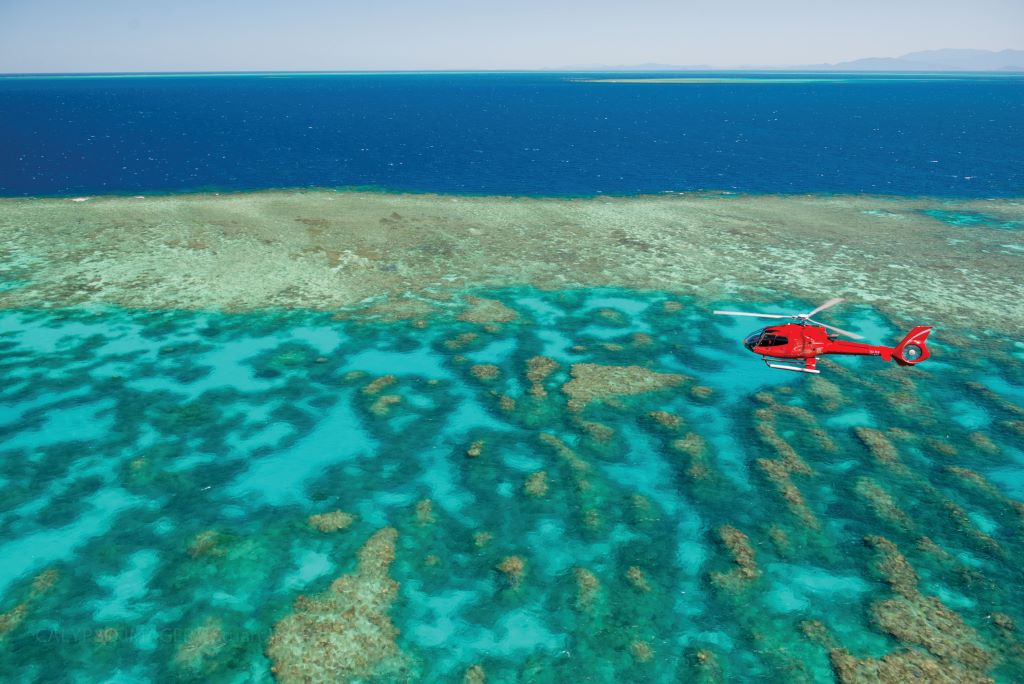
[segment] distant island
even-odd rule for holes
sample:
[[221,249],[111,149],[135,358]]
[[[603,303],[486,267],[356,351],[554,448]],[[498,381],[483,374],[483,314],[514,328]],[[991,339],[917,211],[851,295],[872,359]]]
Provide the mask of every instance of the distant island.
[[655,63],[647,63],[631,65],[607,65],[597,64],[565,66],[557,70],[562,71],[705,71],[725,69],[736,70],[832,71],[848,72],[855,71],[956,71],[1015,72],[1024,71],[1024,50],[1007,49],[999,51],[968,49],[939,49],[907,53],[897,57],[872,57],[843,62],[799,65],[733,65],[729,66],[702,64],[692,65],[675,65]]

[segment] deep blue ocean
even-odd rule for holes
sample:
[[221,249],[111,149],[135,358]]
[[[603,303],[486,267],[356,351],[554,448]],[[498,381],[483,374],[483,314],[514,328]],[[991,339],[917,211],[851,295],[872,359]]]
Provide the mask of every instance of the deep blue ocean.
[[836,81],[779,83],[636,84],[575,82],[569,73],[511,74],[220,75],[216,76],[49,78],[0,77],[0,196],[233,190],[290,187],[367,187],[402,191],[561,196],[692,191],[866,193],[979,197],[1024,195],[1024,77],[1010,75],[906,77],[842,76]]

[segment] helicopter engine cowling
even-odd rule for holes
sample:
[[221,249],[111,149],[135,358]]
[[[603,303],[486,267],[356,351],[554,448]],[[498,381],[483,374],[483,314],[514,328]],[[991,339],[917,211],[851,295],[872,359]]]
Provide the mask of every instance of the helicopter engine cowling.
[[930,358],[930,351],[925,342],[933,329],[931,326],[915,326],[893,350],[893,358],[901,365],[914,365]]

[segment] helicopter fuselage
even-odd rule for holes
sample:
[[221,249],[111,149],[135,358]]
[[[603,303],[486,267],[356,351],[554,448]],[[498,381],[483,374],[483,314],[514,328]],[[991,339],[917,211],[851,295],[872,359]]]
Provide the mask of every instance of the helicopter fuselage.
[[[829,333],[824,327],[807,323],[789,323],[782,325],[767,326],[752,333],[745,338],[744,345],[747,349],[762,356],[770,367],[816,373],[816,361],[818,357],[829,354],[877,356],[886,361],[896,360],[900,365],[913,365],[927,359],[930,355],[924,341],[933,329],[929,326],[916,326],[896,347],[890,347],[843,340]],[[772,364],[771,359],[787,361],[804,361],[801,365]]]

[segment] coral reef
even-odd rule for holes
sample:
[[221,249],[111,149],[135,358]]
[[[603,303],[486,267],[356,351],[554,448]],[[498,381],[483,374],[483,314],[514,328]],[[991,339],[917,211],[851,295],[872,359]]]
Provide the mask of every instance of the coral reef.
[[476,440],[470,444],[466,451],[466,456],[469,458],[478,458],[483,452],[486,443],[485,440],[479,439],[481,440]]
[[582,612],[587,612],[593,607],[601,590],[601,584],[597,577],[588,569],[581,567],[576,567],[573,571],[576,584],[576,596],[575,605],[576,609]]
[[683,424],[682,418],[675,414],[661,410],[654,410],[647,414],[656,424],[670,431],[678,431]]
[[823,623],[815,620],[800,623],[800,630],[808,639],[824,647],[828,652],[830,663],[837,681],[841,684],[903,684],[914,681],[927,682],[937,684],[990,684],[994,681],[987,676],[953,660],[937,658],[925,652],[912,648],[900,648],[884,655],[880,658],[858,658],[841,646]]
[[273,664],[272,671],[280,682],[311,682],[348,681],[378,677],[395,677],[409,670],[409,658],[399,650],[395,640],[398,632],[390,620],[389,613],[399,587],[388,574],[395,555],[396,529],[384,528],[373,534],[358,552],[358,563],[353,573],[337,578],[325,593],[314,597],[298,597],[293,611],[276,623],[265,650]]
[[491,364],[476,364],[470,367],[470,373],[478,380],[487,382],[495,380],[501,375],[500,370],[498,366]]
[[856,482],[854,490],[859,496],[868,502],[873,512],[881,518],[904,530],[909,530],[913,528],[913,523],[907,514],[901,510],[889,494],[871,478],[861,477]]
[[[754,413],[756,421],[755,430],[762,442],[771,447],[781,459],[781,464],[791,473],[809,475],[813,472],[810,467],[789,443],[778,434],[775,425],[775,413],[782,409],[783,405],[776,403],[767,393],[760,393],[757,397],[763,401],[767,401],[770,408],[757,409]],[[811,418],[810,422],[817,428],[817,423]],[[834,446],[825,450],[834,452]]]
[[2,646],[5,639],[21,625],[28,616],[30,607],[53,589],[60,577],[60,573],[54,568],[49,568],[35,576],[30,585],[27,595],[12,608],[6,612],[0,613],[0,646]]
[[204,668],[205,663],[216,657],[225,644],[223,623],[217,618],[211,616],[201,625],[189,630],[173,657],[173,663],[175,667],[198,672]]
[[793,550],[793,545],[785,529],[777,523],[773,523],[768,529],[768,535],[779,555],[785,557],[791,554]]
[[944,661],[912,649],[902,649],[889,653],[878,659],[870,658],[858,659],[844,649],[837,648],[830,651],[829,657],[837,679],[842,684],[905,684],[909,682],[926,682],[930,684],[991,684],[994,680],[987,676],[970,670],[954,662]]
[[722,667],[718,658],[713,651],[702,647],[691,652],[688,657],[689,664],[693,670],[694,676],[693,681],[699,684],[718,684],[725,681]]
[[469,306],[457,317],[461,320],[478,324],[487,324],[514,321],[518,316],[517,312],[497,300],[470,296],[466,296],[465,301]]
[[644,593],[652,591],[649,583],[646,575],[640,567],[635,565],[628,568],[626,574],[626,578],[631,585],[637,590]]
[[392,375],[385,375],[377,378],[366,385],[361,390],[364,395],[371,396],[379,394],[383,389],[395,383],[397,380],[396,376]]
[[479,333],[471,331],[461,333],[453,338],[444,341],[444,346],[449,350],[456,351],[464,349],[473,343],[479,337]]
[[828,412],[834,412],[848,403],[848,401],[839,386],[827,379],[821,376],[814,376],[809,379],[808,388],[810,394],[818,401],[821,408]]
[[[937,597],[923,595],[918,588],[918,575],[892,542],[880,536],[870,536],[864,541],[877,552],[874,568],[891,586],[897,596],[872,603],[871,612],[874,620],[884,630],[902,642],[922,646],[948,667],[965,670],[982,679],[985,673],[993,664],[993,656],[981,646],[978,634],[963,622],[960,616],[942,603]],[[914,662],[918,667],[923,666],[921,662]]]
[[1006,552],[998,542],[990,536],[977,528],[964,509],[954,502],[946,500],[942,502],[942,508],[954,522],[959,530],[986,552],[1000,556],[1004,556]]
[[23,602],[18,604],[8,611],[4,613],[0,613],[0,644],[4,637],[16,629],[24,620],[28,613],[28,602]]
[[614,397],[635,395],[669,388],[681,384],[689,379],[679,374],[654,372],[639,366],[610,366],[587,363],[572,364],[570,371],[572,379],[562,386],[562,391],[569,397],[568,406],[573,410],[580,410],[592,401]]
[[639,663],[647,663],[653,660],[654,656],[654,652],[649,642],[640,640],[632,642],[629,647],[631,655]]
[[542,498],[547,496],[549,487],[548,482],[548,477],[546,472],[542,470],[533,473],[527,479],[524,485],[524,491],[529,495],[536,498]]
[[690,388],[690,396],[694,399],[700,401],[707,401],[713,398],[715,393],[713,388],[702,385],[695,385]]
[[225,541],[225,537],[218,530],[209,529],[197,533],[190,541],[187,546],[186,550],[189,556],[193,558],[208,557],[219,557],[225,555],[226,551],[223,545]]
[[364,313],[370,316],[378,316],[388,321],[400,321],[426,318],[437,311],[436,305],[422,299],[407,298],[391,299],[374,305],[366,309]]
[[860,426],[854,428],[854,434],[868,449],[874,459],[880,464],[889,468],[895,472],[902,474],[909,472],[901,460],[897,449],[887,437],[881,432],[872,428]]
[[526,562],[522,557],[513,555],[505,557],[497,564],[496,569],[505,576],[510,586],[514,588],[518,587],[525,574],[526,566]]
[[992,440],[988,435],[982,432],[971,432],[968,436],[969,443],[982,452],[991,455],[996,455],[1000,453],[1000,449]]
[[[879,397],[892,380],[866,359],[849,359],[822,378],[765,371],[705,309],[718,305],[688,291],[685,315],[663,315],[665,293],[515,288],[486,295],[517,311],[516,322],[474,324],[456,319],[464,289],[440,283],[449,301],[435,306],[426,332],[390,322],[384,312],[263,312],[248,314],[114,311],[96,319],[81,312],[7,312],[0,341],[1,403],[24,415],[0,426],[5,542],[58,533],[69,545],[47,561],[5,555],[0,670],[21,679],[98,681],[114,668],[154,680],[216,681],[242,670],[256,678],[264,644],[281,681],[550,681],[830,681],[1019,681],[1024,675],[1019,602],[1022,509],[1015,434],[999,422],[1017,416],[975,392],[949,394],[976,376],[1015,401],[1020,372],[984,356],[900,371],[916,378],[919,408],[946,421],[938,432]],[[631,328],[596,334],[591,311],[624,297]],[[58,623],[85,635],[78,643],[37,644],[33,635]],[[380,532],[354,560],[364,527],[391,520],[403,531]],[[177,640],[136,648],[149,627],[173,630]],[[683,321],[709,347],[690,353],[677,334]],[[60,352],[19,358],[18,336]],[[850,320],[864,329],[893,324],[855,311]],[[378,419],[371,407],[400,395],[404,401]],[[822,620],[803,637],[792,626],[810,617]],[[1015,364],[1018,347],[1000,347]],[[61,567],[31,578],[35,567]],[[269,643],[262,634],[279,619]]]
[[731,525],[724,525],[716,530],[716,536],[718,540],[726,549],[732,558],[734,567],[727,572],[714,571],[710,575],[710,580],[714,586],[732,592],[737,592],[747,587],[751,581],[760,576],[761,572],[756,563],[754,551],[746,534]]
[[346,529],[351,526],[354,521],[354,516],[340,510],[336,510],[330,512],[312,515],[307,518],[308,524],[321,532],[326,533],[334,532]]
[[1016,404],[977,381],[968,381],[965,385],[969,391],[994,406],[1007,413],[1020,417],[1024,417],[1024,408]]
[[482,666],[478,664],[475,664],[468,668],[464,674],[462,680],[463,684],[484,684],[487,680],[486,672]]
[[377,397],[370,407],[370,412],[379,417],[384,417],[388,415],[392,407],[402,402],[402,396],[391,394],[384,394]]
[[796,517],[806,526],[812,529],[820,529],[820,523],[815,515],[807,505],[800,490],[792,481],[790,477],[791,471],[784,460],[774,460],[761,458],[756,461],[757,465],[765,475],[775,486],[777,490],[784,500],[792,514]]
[[31,583],[30,588],[29,599],[33,600],[42,596],[50,592],[55,587],[61,576],[60,572],[55,568],[48,568],[34,577]]
[[415,519],[417,524],[421,526],[427,526],[436,523],[436,517],[434,511],[434,505],[432,499],[424,499],[417,502],[415,509]]

